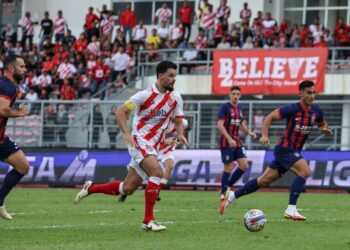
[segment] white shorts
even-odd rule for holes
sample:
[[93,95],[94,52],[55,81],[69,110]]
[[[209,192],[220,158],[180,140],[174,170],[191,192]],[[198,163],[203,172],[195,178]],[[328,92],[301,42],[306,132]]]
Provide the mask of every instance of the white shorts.
[[153,148],[152,143],[138,136],[133,136],[134,139],[137,145],[137,148],[132,147],[128,147],[128,151],[132,159],[139,164],[141,163],[143,159],[147,157],[149,155],[153,155],[157,156],[157,151]]
[[148,176],[146,172],[141,168],[137,162],[132,159],[131,159],[130,163],[127,166],[128,172],[130,168],[133,168],[136,172],[143,180],[147,180],[148,178]]
[[175,161],[173,153],[173,151],[169,151],[171,152],[167,152],[166,154],[162,154],[160,151],[158,154],[158,158],[157,156],[158,161],[162,164],[164,164],[166,160],[171,159],[174,161]]

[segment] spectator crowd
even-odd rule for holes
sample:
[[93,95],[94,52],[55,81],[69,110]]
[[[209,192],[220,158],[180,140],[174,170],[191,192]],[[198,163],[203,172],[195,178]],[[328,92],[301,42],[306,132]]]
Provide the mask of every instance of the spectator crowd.
[[[225,49],[251,49],[274,48],[301,48],[339,46],[349,46],[348,26],[343,17],[339,17],[335,28],[332,32],[323,25],[318,17],[314,17],[313,24],[291,24],[286,18],[278,22],[267,12],[258,11],[255,18],[247,3],[244,3],[243,8],[240,12],[240,22],[229,23],[231,9],[226,0],[221,0],[220,6],[216,10],[208,0],[200,0],[196,10],[185,0],[177,13],[173,13],[166,3],[156,10],[150,35],[144,25],[144,20],[138,20],[134,11],[129,4],[124,10],[118,10],[118,15],[103,5],[101,10],[90,7],[85,18],[85,23],[81,33],[77,35],[72,33],[62,11],[58,10],[55,17],[51,19],[52,13],[46,12],[40,22],[33,20],[30,12],[26,12],[23,18],[19,21],[18,25],[22,30],[20,40],[16,33],[17,28],[7,24],[0,35],[0,76],[2,72],[2,61],[4,56],[13,55],[22,55],[28,63],[28,74],[26,80],[19,85],[20,93],[19,98],[30,100],[46,99],[67,100],[94,97],[103,99],[105,95],[105,89],[110,85],[112,89],[121,88],[127,85],[130,80],[130,72],[138,63],[137,51],[142,50],[147,50],[148,60],[159,61],[158,49],[167,48],[173,49],[178,48],[187,50],[181,55],[183,61],[203,60],[207,56],[202,49],[210,48]],[[339,59],[348,59],[348,53],[346,49],[337,55]],[[198,35],[192,36],[193,23],[197,23]],[[184,63],[180,68],[186,68],[189,73],[193,65]],[[40,34],[34,34],[34,25],[40,26]],[[38,44],[33,42],[35,35],[40,37]]]

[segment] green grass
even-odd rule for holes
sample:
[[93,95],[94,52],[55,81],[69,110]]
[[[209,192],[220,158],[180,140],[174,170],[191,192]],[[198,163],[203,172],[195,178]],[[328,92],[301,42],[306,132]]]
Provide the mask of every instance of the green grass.
[[[117,202],[116,197],[103,195],[90,196],[77,205],[72,204],[73,198],[78,190],[72,189],[37,189],[17,188],[12,191],[6,202],[7,210],[15,215],[12,221],[0,220],[0,249],[103,249],[203,249],[318,249],[350,249],[350,218],[349,214],[350,198],[349,194],[303,194],[300,199],[299,206],[303,215],[307,216],[308,220],[303,222],[284,220],[282,216],[288,200],[288,193],[257,193],[242,198],[233,205],[224,217],[220,218],[218,208],[219,204],[217,192],[187,191],[161,191],[162,201],[156,205],[156,216],[158,220],[166,223],[167,231],[156,233],[143,231],[140,227],[143,216],[144,199],[142,191],[138,191],[123,204]],[[269,222],[261,232],[253,233],[246,230],[243,225],[243,214],[251,208],[258,208],[265,212]]]

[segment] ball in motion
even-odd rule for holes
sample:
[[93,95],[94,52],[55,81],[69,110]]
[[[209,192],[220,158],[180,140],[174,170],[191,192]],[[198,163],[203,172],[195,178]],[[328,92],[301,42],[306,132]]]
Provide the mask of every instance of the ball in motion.
[[261,210],[255,209],[250,209],[244,216],[244,224],[247,229],[252,232],[257,232],[263,229],[267,221],[265,216],[263,212]]

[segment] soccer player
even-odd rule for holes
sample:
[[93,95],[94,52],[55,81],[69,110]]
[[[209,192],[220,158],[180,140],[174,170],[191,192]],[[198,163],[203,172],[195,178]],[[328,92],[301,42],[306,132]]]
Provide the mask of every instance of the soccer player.
[[5,58],[4,63],[4,76],[0,78],[0,160],[5,162],[12,166],[13,168],[5,177],[2,185],[0,189],[0,215],[7,220],[11,220],[12,216],[6,211],[4,203],[6,197],[15,185],[21,180],[23,176],[27,174],[29,170],[29,164],[23,152],[16,143],[5,135],[6,126],[8,118],[15,117],[25,117],[28,113],[28,108],[24,106],[20,106],[17,110],[11,109],[16,99],[18,91],[18,87],[17,84],[23,81],[27,70],[26,69],[24,59],[19,56],[10,56]]
[[295,220],[305,220],[306,218],[297,211],[296,205],[298,198],[304,187],[306,180],[310,175],[310,168],[305,160],[300,153],[314,125],[317,125],[321,133],[331,136],[332,132],[323,116],[323,113],[319,106],[313,103],[316,95],[315,89],[315,85],[312,81],[306,80],[299,83],[299,88],[300,102],[294,103],[275,110],[268,115],[263,122],[262,135],[260,139],[261,144],[266,145],[269,143],[268,132],[272,121],[277,120],[286,119],[286,128],[284,133],[276,144],[274,151],[275,158],[260,177],[250,180],[241,188],[234,192],[226,191],[227,200],[224,207],[219,211],[222,215],[231,203],[242,196],[254,192],[261,187],[266,187],[280,177],[289,170],[293,171],[297,176],[292,185],[290,191],[289,204],[284,214],[284,218]]
[[[161,201],[160,194],[160,190],[164,188],[168,182],[174,168],[175,162],[173,152],[175,148],[181,145],[177,140],[177,133],[174,121],[171,119],[164,133],[164,140],[160,144],[158,150],[158,160],[164,168],[164,175],[161,180],[160,187],[158,192],[157,201]],[[128,196],[125,194],[124,195],[120,195],[119,200],[120,202],[124,202]],[[183,125],[185,129],[188,125],[188,121],[185,119],[183,119]]]
[[[241,91],[239,86],[233,86],[230,91],[229,96],[230,100],[221,106],[217,120],[217,126],[221,134],[219,141],[219,146],[220,148],[222,161],[224,165],[224,171],[221,180],[221,193],[220,198],[221,204],[220,209],[223,209],[226,201],[225,194],[228,187],[232,187],[235,182],[239,179],[248,167],[247,155],[244,147],[240,140],[238,132],[239,130],[243,131],[246,135],[250,135],[254,139],[256,138],[256,134],[248,129],[243,120],[243,114],[241,106],[238,104],[241,97]],[[232,162],[237,160],[238,166],[230,177],[233,168]]]
[[[116,181],[100,185],[96,185],[89,181],[84,184],[83,188],[77,195],[75,199],[76,203],[87,196],[92,193],[102,193],[114,195],[125,194],[129,194],[136,190],[142,182],[147,176],[149,180],[145,190],[145,216],[142,224],[142,228],[147,231],[161,231],[167,228],[155,220],[153,212],[163,172],[157,159],[157,147],[163,138],[163,134],[173,114],[179,142],[189,146],[184,135],[184,130],[182,122],[183,115],[183,103],[179,92],[173,91],[176,78],[177,65],[169,61],[163,61],[158,64],[156,69],[157,81],[153,86],[135,94],[116,111],[116,115],[120,128],[124,134],[124,139],[128,147],[129,153],[132,159],[128,175],[124,182]],[[127,118],[132,110],[135,110],[131,134],[127,126]]]

